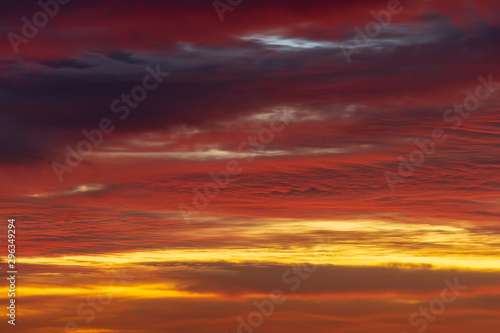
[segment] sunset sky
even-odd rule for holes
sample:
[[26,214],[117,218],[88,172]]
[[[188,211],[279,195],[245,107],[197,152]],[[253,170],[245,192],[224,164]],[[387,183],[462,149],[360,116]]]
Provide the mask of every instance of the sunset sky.
[[[0,332],[35,333],[307,333],[470,333],[499,333],[500,317],[500,2],[496,0],[315,0],[166,0],[134,1],[128,0],[3,1],[0,12],[0,157],[1,207],[0,258],[2,282]],[[15,327],[7,323],[7,219],[16,218],[17,308]],[[263,314],[256,304],[272,304],[273,311]],[[459,291],[454,295],[449,286],[459,284]]]

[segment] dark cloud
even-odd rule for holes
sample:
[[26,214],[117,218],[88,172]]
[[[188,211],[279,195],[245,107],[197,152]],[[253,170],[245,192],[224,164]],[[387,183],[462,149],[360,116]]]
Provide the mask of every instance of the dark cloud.
[[66,60],[56,61],[49,61],[43,62],[40,64],[53,68],[70,68],[81,69],[90,68],[91,66],[83,62],[77,61],[79,60],[69,59],[64,59]]

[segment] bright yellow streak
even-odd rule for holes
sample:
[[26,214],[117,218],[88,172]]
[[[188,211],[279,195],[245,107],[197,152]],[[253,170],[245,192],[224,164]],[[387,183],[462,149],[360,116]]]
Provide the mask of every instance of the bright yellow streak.
[[[275,219],[259,225],[259,227],[234,225],[232,230],[226,225],[214,226],[205,230],[200,237],[210,237],[215,234],[237,232],[239,236],[249,241],[255,240],[255,247],[201,249],[185,248],[113,253],[98,256],[92,255],[79,255],[55,257],[23,257],[20,261],[30,264],[76,266],[91,266],[101,268],[132,266],[141,263],[170,262],[210,262],[223,261],[236,263],[247,262],[268,262],[287,264],[306,262],[321,265],[327,264],[353,266],[382,266],[394,263],[407,264],[425,264],[440,268],[472,269],[479,270],[500,270],[500,252],[495,244],[500,243],[500,236],[472,231],[470,224],[459,222],[452,224],[413,224],[371,220],[353,221],[311,221]],[[295,246],[291,243],[287,249],[281,244],[263,241],[268,236],[285,239],[299,234],[306,235],[324,235],[322,239],[310,240],[308,246]],[[186,231],[181,231],[176,236],[182,237]]]
[[165,284],[148,284],[146,285],[135,285],[115,287],[116,286],[92,286],[88,288],[53,287],[48,288],[38,286],[24,286],[17,291],[16,295],[23,296],[36,296],[59,295],[86,296],[91,296],[95,297],[99,295],[104,299],[107,300],[110,296],[114,298],[189,298],[212,297],[218,297],[218,294],[203,293],[199,293],[180,291],[173,289],[165,289]]
[[271,262],[285,264],[291,264],[305,262],[320,265],[373,266],[381,266],[393,263],[412,264],[429,264],[441,268],[450,268],[496,270],[500,270],[500,257],[472,256],[457,257],[449,256],[408,256],[403,253],[399,254],[394,253],[377,255],[372,249],[366,249],[355,251],[343,251],[342,256],[338,256],[324,249],[298,248],[293,248],[293,251],[287,250],[265,249],[242,249],[190,249],[164,250],[107,254],[98,257],[94,256],[66,256],[53,258],[49,257],[39,257],[23,258],[21,262],[30,264],[51,265],[109,267],[131,266],[137,263],[172,262],[212,262],[223,261],[236,263],[249,262]]

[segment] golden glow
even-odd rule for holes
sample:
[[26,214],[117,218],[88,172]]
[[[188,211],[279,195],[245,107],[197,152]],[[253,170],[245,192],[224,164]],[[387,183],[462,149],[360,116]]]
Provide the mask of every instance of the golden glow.
[[[493,270],[500,270],[500,252],[494,252],[492,245],[500,242],[500,236],[472,232],[467,225],[458,224],[454,225],[411,224],[375,221],[326,221],[268,220],[264,227],[258,229],[245,226],[235,226],[240,237],[244,237],[247,243],[258,242],[258,246],[254,247],[250,245],[227,248],[205,249],[179,248],[105,254],[97,257],[84,255],[52,257],[24,257],[22,261],[29,264],[76,266],[90,266],[102,268],[125,266],[132,266],[139,263],[172,262],[184,261],[189,262],[209,262],[222,261],[238,263],[245,262],[271,262],[285,264],[304,262],[323,264],[355,266],[381,266],[394,263],[407,264],[427,264],[439,268],[451,268]],[[297,246],[292,243],[283,246],[275,242],[263,243],[262,239],[267,236],[276,239],[286,239],[290,234],[303,235],[309,245]],[[227,228],[214,226],[208,234],[202,233],[206,238],[217,232],[221,232]],[[141,269],[155,269],[145,267]]]
[[98,286],[94,285],[85,288],[55,287],[46,288],[46,287],[41,288],[36,286],[23,286],[19,296],[62,295],[82,296],[94,295],[96,296],[101,295],[102,298],[106,300],[110,297],[131,298],[183,298],[216,297],[216,294],[204,293],[196,293],[174,290],[171,285],[170,288],[166,288],[166,284],[143,284],[141,285],[113,286]]
[[272,262],[286,264],[305,262],[321,265],[374,266],[381,266],[393,263],[412,264],[429,264],[439,268],[451,268],[497,270],[500,266],[500,257],[470,256],[465,257],[457,256],[411,256],[403,254],[377,255],[368,249],[361,251],[345,251],[340,254],[323,250],[315,252],[308,248],[294,248],[292,253],[290,250],[248,249],[243,248],[239,249],[225,249],[195,250],[191,249],[175,250],[164,250],[145,252],[135,252],[108,254],[99,257],[89,256],[41,257],[23,258],[23,262],[30,264],[76,266],[95,266],[106,267],[113,266],[117,267],[133,265],[137,263],[168,262],[186,261],[191,262],[211,262],[224,261],[237,263],[246,262]]

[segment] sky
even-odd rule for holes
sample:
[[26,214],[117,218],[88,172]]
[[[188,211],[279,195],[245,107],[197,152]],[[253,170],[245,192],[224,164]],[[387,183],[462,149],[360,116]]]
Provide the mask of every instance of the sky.
[[[334,332],[347,333],[498,332],[500,321],[500,154],[500,2],[492,0],[350,0],[246,0],[94,1],[3,1],[0,12],[0,171],[1,266],[2,280],[0,332],[26,333],[192,333],[269,333]],[[8,324],[7,223],[7,219],[16,219],[16,325]]]

